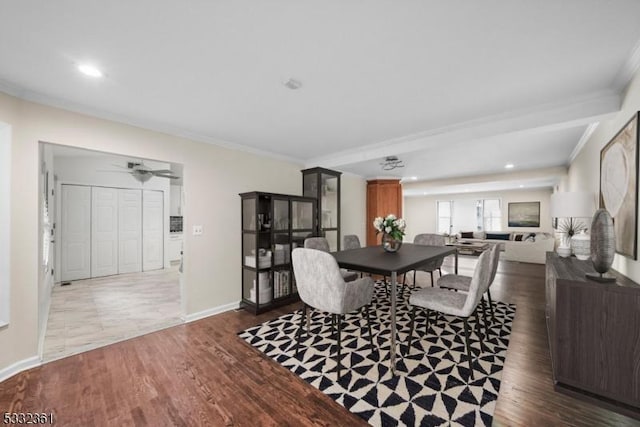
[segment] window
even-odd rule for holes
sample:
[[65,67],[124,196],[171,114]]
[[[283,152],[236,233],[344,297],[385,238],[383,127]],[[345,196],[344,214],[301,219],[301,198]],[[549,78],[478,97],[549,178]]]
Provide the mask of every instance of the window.
[[451,234],[452,224],[452,201],[437,201],[437,210],[438,214],[437,221],[437,229],[439,233],[446,234]]
[[486,199],[482,201],[483,203],[483,212],[482,219],[483,229],[489,231],[501,231],[501,203],[500,199]]
[[501,203],[500,199],[460,199],[451,201],[437,201],[437,232],[444,234],[454,234],[463,231],[500,231],[502,226],[501,217]]

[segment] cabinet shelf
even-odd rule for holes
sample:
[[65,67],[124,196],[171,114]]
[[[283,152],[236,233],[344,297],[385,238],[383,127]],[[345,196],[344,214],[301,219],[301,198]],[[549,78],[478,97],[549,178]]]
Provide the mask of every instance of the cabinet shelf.
[[[316,200],[312,198],[271,193],[252,192],[240,194],[241,202],[242,244],[241,259],[242,281],[241,285],[242,307],[251,312],[258,314],[295,301],[299,299],[291,262],[291,251],[296,247],[300,247],[306,237],[313,236],[316,229]],[[312,228],[292,229],[291,224],[310,224]],[[279,228],[260,229],[264,223],[277,226]],[[258,264],[258,268],[251,265]]]

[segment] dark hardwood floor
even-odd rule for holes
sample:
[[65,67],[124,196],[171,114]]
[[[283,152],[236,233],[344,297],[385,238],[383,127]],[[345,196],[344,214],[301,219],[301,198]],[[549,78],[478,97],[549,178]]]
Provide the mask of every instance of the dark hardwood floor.
[[[0,412],[53,412],[57,425],[72,426],[175,425],[252,426],[275,425],[366,425],[363,421],[285,369],[263,356],[238,338],[235,333],[245,328],[296,309],[297,304],[255,317],[243,311],[229,312],[53,362],[17,375],[0,384]],[[500,426],[525,425],[623,426],[640,425],[638,421],[555,392],[553,388],[544,314],[544,265],[501,262],[492,292],[494,299],[518,304],[493,424]],[[461,257],[460,274],[470,274],[475,261],[472,257]],[[419,275],[418,284],[429,285],[428,275]]]

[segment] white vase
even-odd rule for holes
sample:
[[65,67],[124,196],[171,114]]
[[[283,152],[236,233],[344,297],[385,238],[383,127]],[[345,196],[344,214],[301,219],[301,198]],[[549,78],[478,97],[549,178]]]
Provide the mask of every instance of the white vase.
[[572,248],[568,247],[559,246],[556,250],[559,256],[566,258],[571,256],[571,249]]
[[589,234],[583,232],[573,236],[571,240],[571,246],[576,257],[580,260],[584,261],[590,259],[590,241],[591,239]]

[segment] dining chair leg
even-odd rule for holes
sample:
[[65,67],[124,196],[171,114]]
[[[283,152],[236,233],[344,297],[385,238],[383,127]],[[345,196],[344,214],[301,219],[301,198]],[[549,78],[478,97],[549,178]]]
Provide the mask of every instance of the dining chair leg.
[[466,317],[464,320],[464,325],[465,341],[467,353],[470,372],[470,378],[474,380],[472,361],[472,355],[470,343],[469,338],[469,329],[468,320]]
[[487,309],[484,297],[482,297],[480,302],[482,307],[483,317],[484,320],[485,334],[486,339],[489,340],[490,330],[489,322],[487,313]]
[[337,379],[340,380],[341,378],[341,334],[342,322],[341,315],[336,315],[337,319]]
[[370,315],[369,306],[365,304],[364,309],[367,322],[369,337],[371,348],[372,353],[374,351],[373,338],[371,324],[371,319]]
[[332,314],[331,317],[331,336],[335,336],[335,314]]
[[413,279],[413,285],[412,289],[415,289],[416,287],[416,276],[417,270],[414,270]]
[[442,277],[442,272],[441,267],[438,267],[439,276]]
[[300,322],[297,334],[296,351],[295,356],[298,357],[301,338],[305,317],[306,319],[307,309],[307,305],[303,304],[302,312],[301,315]]
[[[426,311],[425,330],[425,336],[429,335],[428,334],[429,323],[431,314],[431,310],[427,309]],[[434,312],[436,315],[437,316],[437,312]]]
[[483,337],[481,329],[480,318],[480,308],[481,307],[477,306],[475,311],[476,323],[476,332],[478,336],[481,350],[481,352],[486,352],[487,350],[485,345],[483,341]]
[[487,290],[488,302],[491,315],[492,322],[495,322],[495,318],[494,313],[492,301],[489,288]]
[[410,314],[410,329],[409,333],[407,349],[405,355],[408,355],[410,350],[412,341],[415,322],[416,306],[413,306],[411,311]]
[[434,286],[434,282],[433,271],[430,271],[431,285],[433,288]]

